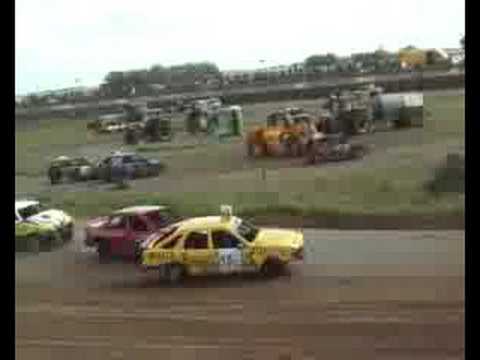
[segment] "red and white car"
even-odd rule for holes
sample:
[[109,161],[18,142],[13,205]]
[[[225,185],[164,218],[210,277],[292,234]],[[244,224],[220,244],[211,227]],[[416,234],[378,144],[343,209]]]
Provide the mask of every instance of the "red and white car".
[[134,206],[115,211],[111,215],[97,218],[88,221],[85,231],[85,238],[84,242],[87,247],[96,247],[101,261],[113,257],[120,257],[129,260],[134,260],[138,245],[150,235],[159,229],[171,224],[172,220],[167,207],[161,206]]

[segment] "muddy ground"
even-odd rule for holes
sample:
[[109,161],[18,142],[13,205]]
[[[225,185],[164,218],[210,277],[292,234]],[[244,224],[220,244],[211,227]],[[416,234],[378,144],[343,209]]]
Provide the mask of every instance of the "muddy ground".
[[170,287],[158,284],[155,274],[138,274],[132,266],[118,263],[105,265],[97,264],[95,253],[82,247],[82,230],[79,226],[74,241],[64,248],[51,253],[29,256],[19,256],[16,260],[16,350],[18,359],[274,359],[464,359],[464,231],[361,231],[305,230],[306,254],[304,263],[292,265],[291,275],[268,281],[254,276],[200,278],[187,280],[181,287]]

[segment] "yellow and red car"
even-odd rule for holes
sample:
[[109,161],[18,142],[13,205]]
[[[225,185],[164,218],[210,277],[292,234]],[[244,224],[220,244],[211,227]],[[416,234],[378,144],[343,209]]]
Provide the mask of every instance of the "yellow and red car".
[[137,253],[137,262],[141,269],[159,271],[160,279],[178,283],[186,275],[221,273],[227,274],[249,271],[259,271],[264,274],[272,276],[280,274],[288,263],[303,259],[303,250],[304,240],[302,232],[293,230],[258,228],[246,221],[232,215],[223,215],[192,218],[178,222],[158,231],[147,238],[141,245]]

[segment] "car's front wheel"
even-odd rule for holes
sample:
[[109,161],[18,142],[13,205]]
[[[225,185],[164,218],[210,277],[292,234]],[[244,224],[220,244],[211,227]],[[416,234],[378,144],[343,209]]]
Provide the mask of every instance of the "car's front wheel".
[[104,262],[108,261],[110,258],[111,253],[110,252],[110,243],[109,241],[104,239],[100,239],[98,242],[98,251],[99,261],[103,263]]
[[283,262],[278,259],[272,259],[274,258],[270,259],[267,259],[260,269],[260,273],[264,276],[268,278],[276,277],[282,275],[285,271],[286,266]]

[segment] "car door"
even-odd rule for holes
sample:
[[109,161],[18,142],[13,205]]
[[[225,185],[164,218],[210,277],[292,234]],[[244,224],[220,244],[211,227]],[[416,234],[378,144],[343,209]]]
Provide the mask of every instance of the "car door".
[[182,254],[184,264],[185,264],[189,273],[202,273],[209,272],[212,266],[216,264],[216,254],[212,247],[210,237],[208,231],[192,231],[185,235]]
[[218,267],[218,271],[222,273],[230,273],[242,271],[245,267],[247,265],[245,256],[246,244],[234,234],[226,230],[213,230],[211,234],[213,247],[216,254],[216,260]]
[[135,177],[136,173],[136,168],[134,160],[133,161],[132,156],[128,155],[126,155],[121,158],[122,163],[122,167],[125,173],[125,174],[128,178],[132,178]]
[[128,229],[125,241],[124,242],[124,254],[127,256],[133,255],[135,251],[135,242],[145,240],[153,231],[144,216],[138,215],[130,215],[128,223]]
[[111,255],[123,256],[125,253],[125,248],[124,243],[128,230],[128,217],[124,215],[115,215],[110,218],[109,221],[105,227],[101,232],[100,236],[102,240],[109,241],[110,247],[110,251]]
[[103,160],[97,165],[97,174],[98,178],[104,180],[108,180],[110,177],[110,167],[111,157],[108,157]]
[[70,181],[74,180],[75,166],[75,164],[73,160],[71,160],[63,164],[61,169],[62,175],[62,176],[64,179],[68,179]]
[[148,161],[144,158],[138,155],[133,155],[132,158],[133,163],[135,167],[135,172],[136,176],[140,177],[144,177],[149,175],[150,171]]

